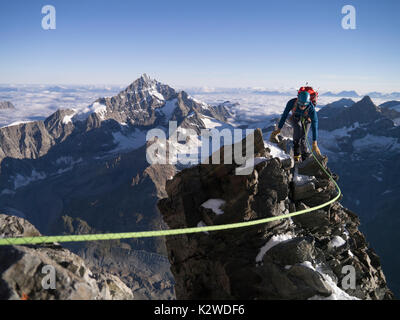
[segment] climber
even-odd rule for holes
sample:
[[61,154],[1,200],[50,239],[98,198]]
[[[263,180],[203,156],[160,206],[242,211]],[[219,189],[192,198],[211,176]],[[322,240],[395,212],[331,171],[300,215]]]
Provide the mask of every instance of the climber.
[[[318,122],[317,113],[315,109],[317,93],[310,87],[302,87],[298,92],[298,97],[292,99],[288,102],[279,122],[277,129],[272,132],[270,139],[272,141],[276,141],[276,137],[280,132],[288,116],[290,111],[292,111],[292,115],[290,116],[289,121],[293,129],[293,134],[294,156],[295,162],[304,161],[311,155],[307,147],[306,140],[307,139],[306,135],[311,125],[313,137],[312,149],[319,157],[321,154],[317,144],[318,132]],[[304,127],[302,126],[304,121]]]

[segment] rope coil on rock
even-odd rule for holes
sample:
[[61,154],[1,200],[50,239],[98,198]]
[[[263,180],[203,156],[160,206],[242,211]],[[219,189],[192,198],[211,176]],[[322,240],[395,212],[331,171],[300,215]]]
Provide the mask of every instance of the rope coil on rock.
[[[152,231],[148,231],[121,233],[94,234],[80,235],[68,235],[46,236],[26,237],[0,238],[0,246],[9,245],[26,245],[50,243],[73,242],[80,242],[106,240],[111,240],[135,238],[157,237],[206,232],[240,228],[263,224],[274,221],[284,219],[314,211],[325,207],[337,201],[341,195],[341,190],[336,182],[312,152],[312,156],[325,173],[334,184],[338,191],[338,193],[336,197],[320,205],[294,212],[277,216],[243,222],[220,225],[196,227],[176,229]],[[307,136],[308,134],[308,129],[305,134],[308,147],[310,148]],[[303,126],[305,130],[304,123]]]

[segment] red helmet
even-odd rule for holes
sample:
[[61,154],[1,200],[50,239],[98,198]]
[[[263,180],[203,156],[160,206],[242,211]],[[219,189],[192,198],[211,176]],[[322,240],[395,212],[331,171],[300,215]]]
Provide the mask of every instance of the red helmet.
[[298,95],[301,92],[305,91],[309,93],[310,95],[311,102],[312,102],[314,106],[317,105],[318,94],[319,93],[312,88],[313,87],[306,86],[302,86],[298,91]]

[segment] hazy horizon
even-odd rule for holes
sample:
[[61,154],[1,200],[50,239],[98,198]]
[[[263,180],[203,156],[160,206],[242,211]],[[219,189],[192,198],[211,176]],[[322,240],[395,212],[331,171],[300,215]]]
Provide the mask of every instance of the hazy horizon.
[[[256,91],[256,90],[263,91],[276,91],[282,93],[295,94],[299,87],[307,83],[300,83],[298,87],[279,87],[247,86],[235,87],[213,86],[207,86],[195,85],[191,86],[187,85],[172,84],[150,76],[152,78],[175,89],[182,90],[195,90],[205,94],[207,93],[212,94],[215,92],[219,93],[222,92],[228,93],[231,91],[249,90]],[[84,84],[74,83],[0,83],[0,87],[30,88],[51,87],[80,88],[85,88],[89,87],[96,88],[123,89],[127,87],[141,76],[140,74],[137,78],[133,79],[128,83],[113,84],[107,83],[88,83]],[[324,89],[318,88],[318,86],[314,86],[315,89],[322,94],[329,92],[336,94],[345,91],[355,91],[360,97],[369,93],[376,92],[389,95],[394,92],[400,92],[400,88],[397,90],[382,90],[378,87],[373,91],[362,91],[351,87],[342,89],[333,90],[328,88]]]
[[356,11],[356,30],[342,29],[342,7],[347,4],[341,0],[327,1],[306,0],[301,2],[290,0],[283,2],[254,0],[245,3],[222,0],[217,2],[207,0],[197,3],[180,0],[143,2],[117,0],[112,2],[103,0],[71,1],[52,0],[50,4],[56,9],[56,30],[46,30],[42,29],[42,7],[48,3],[37,0],[27,1],[15,0],[0,2],[0,42],[3,48],[0,52],[0,84],[98,85],[125,86],[144,73],[174,87],[202,87],[235,88],[258,87],[283,90],[299,87],[307,82],[322,91],[333,91],[354,90],[358,92],[378,91],[383,92],[400,91],[400,66],[398,62],[400,21],[396,18],[400,10],[400,2],[395,0],[375,1],[351,1]]

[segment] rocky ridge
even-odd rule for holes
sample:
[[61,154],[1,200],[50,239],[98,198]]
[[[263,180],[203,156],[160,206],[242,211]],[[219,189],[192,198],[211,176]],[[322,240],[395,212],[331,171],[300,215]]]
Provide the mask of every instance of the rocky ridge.
[[[360,222],[357,215],[336,202],[324,208],[306,214],[251,227],[207,233],[182,235],[167,238],[166,244],[172,272],[176,281],[175,290],[178,299],[392,299],[393,295],[387,285],[378,257],[358,228]],[[159,201],[158,206],[169,228],[182,228],[200,225],[214,225],[238,222],[276,216],[314,206],[330,200],[338,194],[334,185],[311,157],[295,170],[290,159],[282,160],[271,156],[262,139],[261,130],[254,132],[257,165],[249,176],[235,176],[236,164],[201,165],[181,171],[165,185],[168,197]],[[349,265],[355,272],[355,286],[346,287],[342,284],[348,280],[346,271]],[[327,171],[327,157],[321,160]]]

